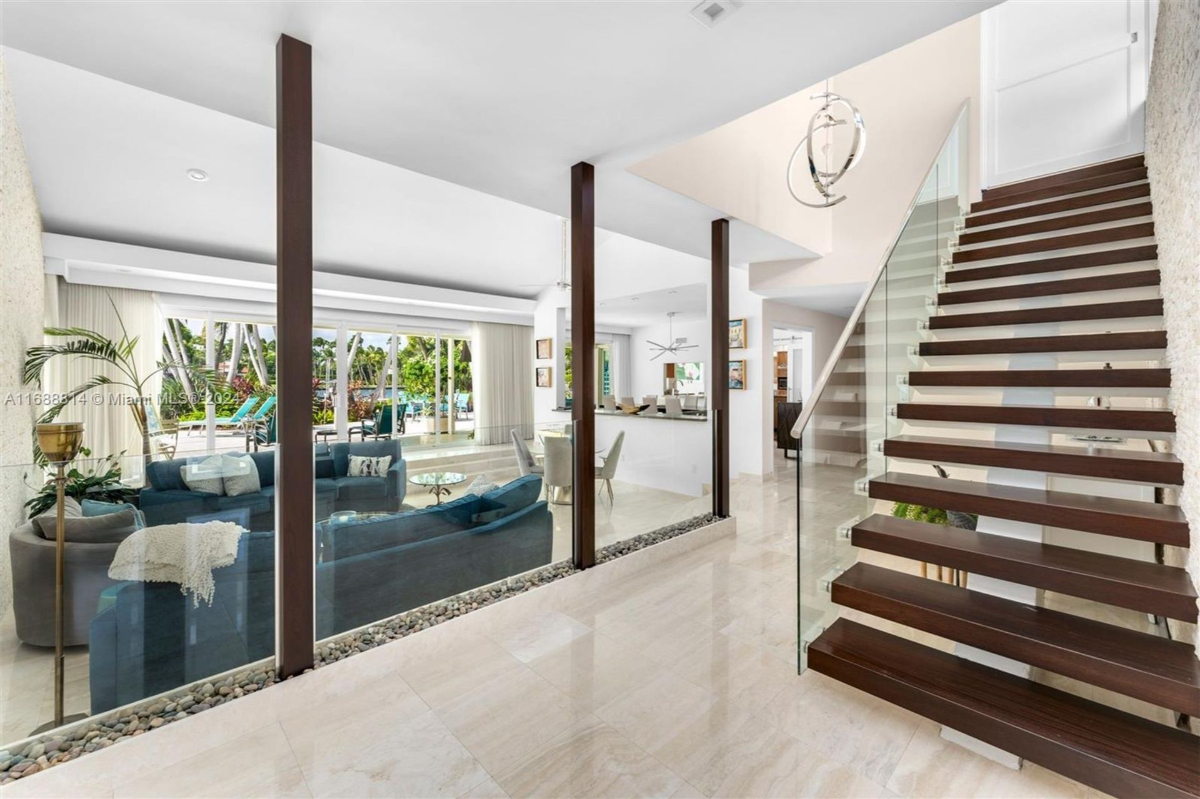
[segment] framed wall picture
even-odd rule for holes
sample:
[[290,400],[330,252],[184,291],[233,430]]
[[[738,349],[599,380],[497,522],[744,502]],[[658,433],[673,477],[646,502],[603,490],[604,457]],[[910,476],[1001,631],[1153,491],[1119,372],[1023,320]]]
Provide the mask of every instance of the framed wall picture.
[[732,390],[744,390],[746,387],[746,360],[732,360],[729,362],[728,383],[728,388]]
[[746,348],[746,319],[741,319],[729,320],[729,349],[741,349]]
[[553,358],[553,338],[536,339],[536,358],[539,360],[547,360]]
[[536,386],[539,388],[548,388],[552,387],[552,367],[536,367]]

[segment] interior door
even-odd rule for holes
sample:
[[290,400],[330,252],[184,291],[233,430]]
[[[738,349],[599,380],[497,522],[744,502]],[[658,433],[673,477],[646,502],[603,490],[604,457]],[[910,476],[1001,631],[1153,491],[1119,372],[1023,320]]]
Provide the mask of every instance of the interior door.
[[992,186],[1142,152],[1144,148],[1144,105],[1148,82],[1150,0],[1011,0],[985,12],[983,37],[984,115],[987,186]]

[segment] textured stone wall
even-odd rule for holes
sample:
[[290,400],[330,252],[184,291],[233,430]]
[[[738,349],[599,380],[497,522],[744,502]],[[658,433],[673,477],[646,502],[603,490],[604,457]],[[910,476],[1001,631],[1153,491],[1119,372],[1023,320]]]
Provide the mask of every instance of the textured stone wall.
[[[1195,0],[1161,0],[1147,106],[1146,129],[1146,157],[1150,178],[1168,337],[1167,359],[1172,371],[1171,407],[1175,410],[1177,428],[1175,450],[1184,464],[1185,484],[1178,498],[1191,524],[1191,548],[1167,553],[1177,566],[1186,562],[1193,580],[1200,589],[1200,3]],[[1192,639],[1195,629],[1186,624],[1180,635]]]
[[0,619],[6,614],[11,604],[11,578],[7,537],[24,516],[22,505],[27,495],[24,478],[26,470],[20,467],[31,460],[31,433],[34,416],[29,405],[13,405],[4,401],[7,396],[20,390],[22,365],[26,348],[41,341],[43,318],[43,263],[41,247],[41,220],[3,64],[0,57]]

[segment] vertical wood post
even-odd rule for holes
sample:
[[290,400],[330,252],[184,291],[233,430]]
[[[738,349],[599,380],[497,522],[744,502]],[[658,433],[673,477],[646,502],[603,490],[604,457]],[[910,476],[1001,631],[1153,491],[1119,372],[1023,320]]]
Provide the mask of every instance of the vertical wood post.
[[721,519],[730,516],[729,389],[728,382],[729,360],[729,303],[730,225],[728,219],[716,219],[711,224],[711,319],[712,329],[711,350],[712,356],[711,395],[708,402],[713,430],[713,514]]
[[313,665],[314,621],[314,476],[312,430],[312,136],[311,46],[282,34],[276,48],[277,292],[277,380],[276,535],[277,672],[282,678],[300,673]]
[[595,565],[595,418],[593,396],[595,334],[594,239],[594,169],[591,164],[580,162],[571,168],[571,286],[572,402],[574,478],[573,529],[574,562],[579,569]]

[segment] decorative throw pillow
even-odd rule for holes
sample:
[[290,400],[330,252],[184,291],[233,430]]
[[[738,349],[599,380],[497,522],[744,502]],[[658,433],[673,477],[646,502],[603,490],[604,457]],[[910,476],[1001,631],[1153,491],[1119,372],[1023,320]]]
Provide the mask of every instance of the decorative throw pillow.
[[223,474],[223,459],[221,455],[214,455],[204,460],[194,463],[188,463],[181,467],[181,478],[190,490],[210,493],[219,496],[224,495]]
[[481,475],[474,480],[467,489],[465,493],[476,496],[481,496],[499,487],[493,482]]
[[252,459],[244,455],[240,456],[227,454],[222,456],[222,472],[224,493],[228,496],[238,496],[257,493],[261,490],[260,480],[257,466]]
[[131,510],[136,513],[138,530],[146,525],[143,514],[131,503],[113,503],[89,499],[83,499],[81,503],[82,517],[95,517],[117,513],[123,510]]
[[349,455],[348,477],[377,477],[385,475],[391,463],[392,456],[370,457]]
[[471,517],[471,522],[473,526],[479,526],[489,524],[504,518],[511,513],[511,510],[502,504],[491,500],[485,499],[481,497]]
[[[130,508],[99,516],[67,518],[64,521],[64,541],[75,543],[118,543],[140,528],[137,510]],[[43,514],[34,519],[43,538],[53,541],[57,536],[56,518],[52,515],[47,516]]]

